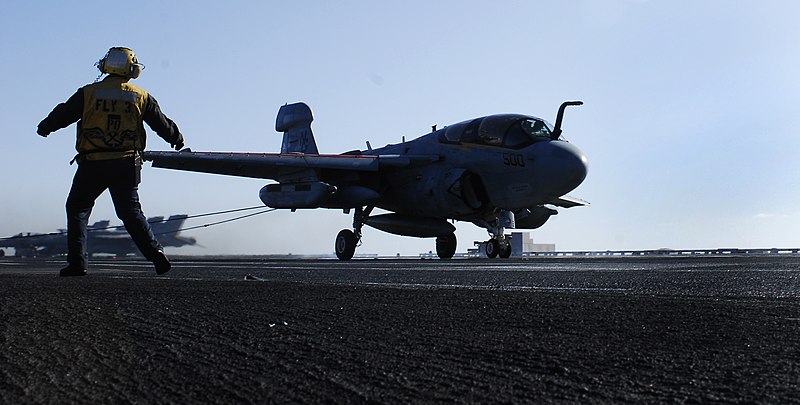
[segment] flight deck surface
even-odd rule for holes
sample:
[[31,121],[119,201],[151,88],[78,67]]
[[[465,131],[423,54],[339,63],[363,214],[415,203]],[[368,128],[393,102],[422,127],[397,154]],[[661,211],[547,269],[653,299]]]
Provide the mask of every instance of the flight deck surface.
[[93,260],[86,278],[57,278],[61,260],[0,259],[0,342],[0,402],[286,402],[377,402],[396,403],[445,401],[484,402],[605,402],[702,401],[785,403],[800,399],[800,256],[748,256],[744,257],[560,258],[520,260],[305,260],[177,258],[170,273],[157,277],[149,263],[136,260]]

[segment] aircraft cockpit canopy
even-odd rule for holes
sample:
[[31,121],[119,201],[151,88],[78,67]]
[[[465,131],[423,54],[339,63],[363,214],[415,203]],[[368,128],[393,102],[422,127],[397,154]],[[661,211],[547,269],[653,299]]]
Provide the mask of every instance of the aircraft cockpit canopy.
[[534,117],[522,115],[508,114],[495,115],[453,125],[442,130],[443,136],[439,136],[441,141],[447,143],[470,143],[504,147],[518,149],[538,141],[551,139],[552,126],[547,121]]

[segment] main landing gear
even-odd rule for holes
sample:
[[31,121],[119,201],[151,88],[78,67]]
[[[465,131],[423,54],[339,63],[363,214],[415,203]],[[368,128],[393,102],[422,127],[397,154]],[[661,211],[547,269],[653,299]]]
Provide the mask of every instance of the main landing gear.
[[365,209],[359,206],[355,211],[352,231],[348,229],[341,230],[337,235],[335,242],[335,253],[338,259],[343,260],[350,260],[354,255],[356,247],[360,244],[363,226],[374,207],[368,207]]
[[444,259],[451,259],[454,255],[456,251],[457,246],[457,242],[456,235],[452,233],[445,236],[440,236],[436,238],[436,251],[439,258]]
[[[353,224],[353,230],[345,229],[340,231],[337,235],[335,242],[335,253],[338,259],[343,260],[350,260],[354,255],[356,248],[360,245],[362,233],[362,229],[374,207],[370,207],[362,208],[360,207],[355,209]],[[436,251],[439,258],[444,259],[449,259],[454,256],[457,248],[457,241],[455,233],[450,233],[436,238]]]
[[337,257],[341,260],[349,260],[353,257],[357,245],[360,241],[360,237],[358,236],[352,231],[348,229],[344,229],[338,233],[335,242],[335,252]]

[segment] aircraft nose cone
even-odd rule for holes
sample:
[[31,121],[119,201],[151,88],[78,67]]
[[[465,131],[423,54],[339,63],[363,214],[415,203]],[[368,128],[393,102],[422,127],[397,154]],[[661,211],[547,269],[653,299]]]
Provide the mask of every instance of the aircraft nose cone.
[[588,160],[581,150],[566,142],[558,141],[542,143],[538,151],[535,165],[536,177],[545,194],[555,197],[559,197],[571,191],[580,185],[586,177],[588,169]]

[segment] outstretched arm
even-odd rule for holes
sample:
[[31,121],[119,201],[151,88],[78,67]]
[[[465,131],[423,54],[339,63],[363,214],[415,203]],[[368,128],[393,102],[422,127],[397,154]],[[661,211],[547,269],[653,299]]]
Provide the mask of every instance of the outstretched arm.
[[172,120],[162,113],[156,99],[151,95],[149,95],[147,105],[143,116],[144,122],[162,138],[168,142],[173,147],[177,150],[183,149],[184,144],[184,140],[177,125]]
[[44,137],[57,130],[64,128],[81,119],[82,115],[84,101],[83,90],[82,88],[76,91],[66,102],[58,104],[50,113],[49,115],[38,124],[37,133]]

